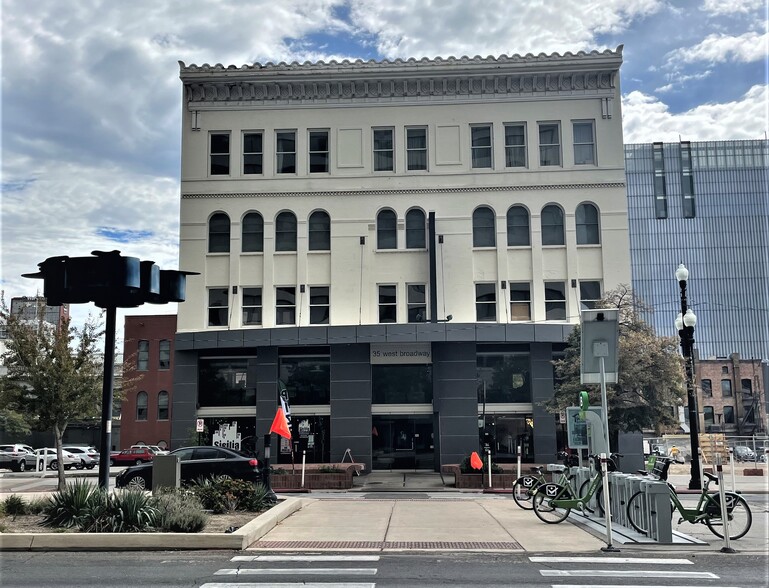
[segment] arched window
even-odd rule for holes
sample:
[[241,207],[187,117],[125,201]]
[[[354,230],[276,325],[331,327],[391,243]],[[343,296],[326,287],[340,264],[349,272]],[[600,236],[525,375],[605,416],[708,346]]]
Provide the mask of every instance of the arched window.
[[330,217],[325,211],[316,211],[310,215],[309,222],[309,251],[330,251]]
[[148,396],[147,392],[142,391],[137,394],[136,401],[136,421],[147,421],[148,413]]
[[160,391],[158,395],[158,413],[157,420],[169,420],[169,395],[167,391]]
[[598,211],[594,204],[587,203],[583,203],[578,206],[576,210],[576,230],[577,244],[600,244],[599,218]]
[[530,239],[529,215],[526,208],[522,206],[512,206],[507,213],[507,246],[530,246]]
[[296,251],[297,245],[297,222],[296,217],[292,212],[284,211],[277,215],[275,233],[275,245],[276,251]]
[[496,245],[495,236],[495,229],[494,214],[491,208],[483,206],[476,209],[473,213],[472,221],[473,223],[473,247],[493,247]]
[[389,209],[380,211],[377,216],[377,249],[397,249],[397,218],[395,212]]
[[406,249],[415,248],[422,249],[426,247],[425,230],[425,215],[423,211],[418,209],[412,209],[406,213]]
[[230,219],[225,213],[217,213],[212,215],[209,221],[209,240],[208,253],[221,253],[230,251]]
[[552,205],[548,205],[542,209],[541,218],[542,245],[564,245],[564,217],[563,212],[558,206]]
[[264,230],[264,223],[262,215],[257,212],[252,212],[245,215],[242,222],[242,236],[241,240],[242,252],[263,252]]

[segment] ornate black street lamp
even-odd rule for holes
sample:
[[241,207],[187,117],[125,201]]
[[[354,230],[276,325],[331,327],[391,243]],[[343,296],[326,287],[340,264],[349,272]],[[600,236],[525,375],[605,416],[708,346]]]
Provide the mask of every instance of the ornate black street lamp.
[[694,382],[694,332],[697,318],[692,309],[688,308],[686,294],[687,283],[689,272],[682,262],[676,271],[675,275],[680,287],[681,297],[681,311],[675,321],[675,326],[678,331],[681,342],[682,353],[685,360],[686,383],[692,456],[691,461],[690,479],[688,488],[700,490],[702,486],[699,453],[699,420],[697,406],[697,401]]

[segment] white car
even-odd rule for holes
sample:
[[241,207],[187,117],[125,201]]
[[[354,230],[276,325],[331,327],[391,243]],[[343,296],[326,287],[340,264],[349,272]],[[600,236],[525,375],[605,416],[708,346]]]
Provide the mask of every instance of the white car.
[[[42,456],[45,458],[45,468],[53,470],[58,470],[59,466],[56,449],[54,448],[41,448],[34,451],[38,458]],[[66,471],[80,464],[81,462],[79,457],[77,457],[72,453],[66,450],[62,449],[63,466]]]
[[70,452],[80,459],[80,463],[76,465],[76,469],[94,469],[99,463],[100,454],[93,447],[85,446],[64,446],[63,449]]
[[132,449],[139,448],[147,447],[156,455],[168,455],[169,451],[160,448],[159,446],[155,445],[136,444],[131,446]]

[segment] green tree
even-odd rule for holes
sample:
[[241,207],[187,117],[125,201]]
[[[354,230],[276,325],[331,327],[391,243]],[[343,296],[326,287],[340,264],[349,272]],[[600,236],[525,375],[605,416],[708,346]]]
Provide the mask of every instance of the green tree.
[[[618,431],[637,431],[651,429],[659,432],[678,423],[672,408],[684,403],[685,392],[684,363],[678,352],[678,340],[674,337],[658,337],[651,326],[640,317],[644,304],[633,297],[632,291],[626,286],[622,286],[607,293],[599,304],[602,308],[619,308],[619,332],[618,383],[607,385],[607,397],[610,434],[613,438]],[[554,397],[547,405],[548,411],[557,412],[569,406],[576,406],[580,390],[588,390],[591,405],[601,405],[600,385],[580,385],[581,357],[581,330],[578,325],[570,334],[564,359],[554,361],[556,380],[556,391]]]
[[40,308],[37,320],[27,321],[9,312],[4,300],[0,300],[0,321],[7,331],[6,350],[2,357],[8,372],[0,380],[0,403],[7,408],[6,421],[14,414],[30,429],[54,432],[58,464],[58,488],[63,491],[65,484],[62,453],[62,439],[68,425],[74,420],[92,418],[100,413],[103,365],[96,345],[103,333],[100,321],[90,316],[81,328],[72,327],[67,319],[60,325],[52,325],[43,320],[44,314]]

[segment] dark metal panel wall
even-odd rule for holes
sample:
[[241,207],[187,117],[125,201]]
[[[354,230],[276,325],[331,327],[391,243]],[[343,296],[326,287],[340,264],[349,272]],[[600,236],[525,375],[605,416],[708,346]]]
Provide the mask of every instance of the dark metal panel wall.
[[368,344],[331,345],[330,358],[331,369],[330,396],[331,411],[330,424],[331,435],[330,444],[330,462],[340,462],[348,448],[355,461],[365,463],[366,471],[371,471],[372,463],[372,445],[371,441],[372,427],[371,407],[372,401],[371,369]]

